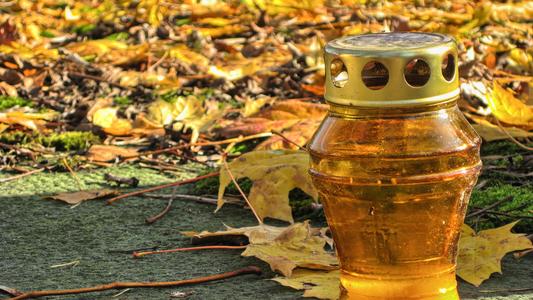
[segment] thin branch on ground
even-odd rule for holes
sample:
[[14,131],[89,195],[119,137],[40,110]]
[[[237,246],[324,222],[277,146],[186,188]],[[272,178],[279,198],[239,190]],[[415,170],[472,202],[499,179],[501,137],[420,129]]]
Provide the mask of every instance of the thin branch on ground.
[[63,164],[67,169],[71,175],[75,180],[77,184],[78,188],[78,190],[82,190],[84,189],[84,185],[80,179],[71,167],[66,158],[62,158]]
[[146,218],[145,221],[146,224],[152,224],[154,223],[166,215],[170,210],[171,209],[174,198],[174,193],[171,198],[169,200],[166,207],[159,213],[158,214],[151,217]]
[[130,156],[126,156],[123,158],[131,158],[149,155],[166,153],[195,146],[213,146],[233,143],[237,143],[249,140],[268,137],[272,137],[272,132],[265,132],[247,136],[242,136],[219,141],[199,142],[182,145],[161,149],[143,152],[135,155]]
[[492,203],[494,204],[489,205],[486,207],[469,214],[464,218],[471,218],[475,216],[481,215],[494,208],[495,208],[505,202],[510,201],[514,198],[513,196],[509,196]]
[[222,162],[225,169],[234,184],[250,208],[258,222],[261,226],[264,223],[258,215],[251,203],[237,182],[230,169],[227,163],[226,158],[227,153],[224,153],[223,156]]
[[146,193],[155,191],[163,189],[182,185],[192,183],[208,178],[217,176],[221,173],[217,172],[213,172],[207,174],[190,179],[175,182],[161,185],[141,190],[128,193],[109,199],[107,202],[108,205],[113,203],[121,199],[139,195]]
[[132,256],[134,257],[132,258],[139,258],[143,256],[150,255],[168,253],[182,252],[202,250],[219,250],[224,249],[222,250],[242,249],[246,249],[247,245],[241,246],[232,246],[216,245],[212,245],[210,246],[188,247],[172,249],[162,250],[149,251],[137,252],[133,252]]
[[533,151],[533,147],[530,147],[523,144],[514,138],[501,124],[499,120],[495,117],[494,119],[495,119],[498,126],[515,144],[524,149],[529,151]]
[[260,275],[262,271],[259,267],[253,266],[249,266],[244,268],[233,271],[212,275],[183,280],[173,281],[151,282],[116,282],[85,288],[58,290],[44,290],[27,292],[9,299],[12,300],[18,300],[50,296],[75,294],[95,292],[115,289],[136,288],[161,287],[171,287],[196,284],[219,280],[247,274],[253,274]]
[[294,145],[300,149],[301,150],[306,151],[308,150],[304,147],[291,140],[285,136],[281,133],[273,130],[272,133],[273,134],[278,136],[282,138],[282,139],[290,144]]
[[[194,201],[195,202],[208,204],[217,205],[218,203],[217,204],[218,199],[216,198],[201,196],[183,194],[167,195],[150,194],[146,194],[145,197],[164,199],[168,199],[172,198],[179,199]],[[229,199],[225,198],[225,203],[230,204],[236,205],[240,205],[240,206],[244,205],[243,202],[236,199]]]
[[0,179],[0,183],[3,183],[19,179],[27,176],[41,172],[45,170],[45,168],[39,168],[41,169],[36,169],[25,173],[9,177]]

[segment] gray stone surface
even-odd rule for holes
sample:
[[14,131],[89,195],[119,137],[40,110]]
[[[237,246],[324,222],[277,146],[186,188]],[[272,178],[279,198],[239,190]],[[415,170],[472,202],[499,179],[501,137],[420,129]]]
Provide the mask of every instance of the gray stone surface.
[[[275,276],[264,263],[253,258],[241,258],[238,250],[214,250],[149,256],[141,259],[132,259],[128,254],[112,252],[116,250],[129,250],[156,246],[163,249],[190,245],[189,239],[180,235],[179,231],[198,230],[221,230],[224,224],[232,226],[254,226],[254,220],[249,211],[238,207],[226,206],[217,214],[213,214],[214,206],[176,200],[169,214],[153,225],[144,225],[144,219],[159,212],[166,205],[166,201],[140,197],[126,199],[112,206],[105,206],[102,200],[88,201],[74,208],[58,201],[44,200],[41,196],[66,191],[77,190],[76,182],[69,173],[59,174],[38,174],[0,185],[0,280],[0,284],[22,290],[72,288],[93,285],[115,281],[153,281],[176,280],[228,271],[249,265],[259,265],[266,273],[261,276],[248,275],[223,281],[179,288],[153,289],[133,289],[115,298],[111,298],[119,291],[113,291],[53,298],[58,299],[169,299],[171,293],[177,291],[192,291],[193,295],[188,299],[298,299],[302,293],[282,286],[268,279]],[[519,262],[508,256],[503,263],[503,275],[496,274],[479,288],[460,282],[461,299],[533,299],[533,291],[519,293],[502,291],[489,293],[483,291],[505,290],[523,288],[533,288],[533,257],[529,257]],[[176,180],[177,178],[162,175],[150,170],[140,170],[133,167],[110,168],[114,174],[125,176],[137,176],[143,185],[153,185]],[[87,188],[102,187],[105,183],[102,177],[103,170],[78,173]],[[81,263],[74,267],[51,268],[52,265],[67,263],[78,259]],[[194,166],[184,166],[183,177],[193,176]]]

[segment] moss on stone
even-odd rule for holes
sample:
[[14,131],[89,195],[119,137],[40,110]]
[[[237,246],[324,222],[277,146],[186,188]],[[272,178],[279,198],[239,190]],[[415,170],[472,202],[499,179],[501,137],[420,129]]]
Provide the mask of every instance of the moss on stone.
[[18,97],[8,96],[0,96],[0,111],[11,108],[16,106],[23,107],[29,107],[33,106],[33,104],[30,100]]
[[56,150],[63,151],[87,150],[92,144],[99,143],[100,139],[96,136],[90,132],[86,132],[70,131],[72,132],[55,133],[45,136],[38,136],[34,141],[46,147],[54,147]]

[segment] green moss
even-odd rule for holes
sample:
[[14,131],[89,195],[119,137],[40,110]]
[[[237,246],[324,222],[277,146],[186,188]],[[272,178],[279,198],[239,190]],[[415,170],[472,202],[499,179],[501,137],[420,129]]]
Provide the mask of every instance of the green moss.
[[[504,140],[502,141],[496,141],[488,143],[483,143],[481,149],[481,156],[494,155],[511,155],[524,152],[526,151],[511,141]],[[529,146],[533,146],[531,142]]]
[[11,132],[5,132],[1,134],[0,135],[0,142],[7,144],[25,144],[29,143],[33,140],[34,136],[25,132],[19,131],[15,131]]
[[83,24],[85,25],[81,25],[74,27],[72,31],[76,33],[81,35],[90,33],[92,31],[96,28],[96,25],[94,24]]
[[129,38],[129,34],[125,32],[117,32],[119,33],[114,33],[105,37],[105,39],[119,41],[123,41],[128,39]]
[[30,107],[34,104],[30,101],[32,100],[24,99],[19,97],[7,96],[0,96],[0,111],[11,108],[16,106],[23,107]]
[[131,99],[127,96],[118,96],[113,98],[113,103],[118,106],[123,107],[127,106],[133,103],[132,99]]
[[[533,186],[529,185],[518,187],[503,183],[499,183],[482,190],[475,190],[472,195],[469,206],[470,208],[469,213],[475,211],[475,208],[483,208],[488,206],[507,197],[512,196],[512,199],[504,202],[491,210],[517,216],[526,216],[533,217]],[[484,214],[481,218],[473,218],[467,219],[467,223],[474,226],[478,229],[484,229],[498,227],[519,219],[518,217],[501,216],[488,214]],[[526,232],[533,232],[533,219],[523,218],[515,227],[515,231]]]
[[35,139],[36,142],[43,145],[47,147],[53,147],[57,150],[64,150],[68,151],[79,150],[85,150],[89,148],[92,144],[101,142],[99,138],[90,132],[79,132],[73,131],[75,132],[54,133],[50,135],[46,136],[40,136]]

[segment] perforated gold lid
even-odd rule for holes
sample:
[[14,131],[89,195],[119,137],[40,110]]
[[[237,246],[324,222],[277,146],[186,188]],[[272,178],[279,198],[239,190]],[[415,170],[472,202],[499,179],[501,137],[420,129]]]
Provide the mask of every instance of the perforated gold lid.
[[328,102],[343,105],[379,107],[400,107],[449,101],[459,97],[459,87],[456,44],[452,38],[441,34],[396,32],[390,33],[366,34],[339,38],[328,43],[325,50],[326,77],[325,90],[325,98]]

